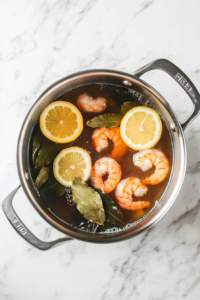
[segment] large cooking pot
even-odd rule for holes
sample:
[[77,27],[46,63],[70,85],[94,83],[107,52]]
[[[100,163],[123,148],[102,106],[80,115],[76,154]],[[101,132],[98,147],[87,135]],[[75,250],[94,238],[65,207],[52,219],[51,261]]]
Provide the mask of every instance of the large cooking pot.
[[[161,219],[175,200],[181,187],[185,174],[187,157],[186,150],[186,145],[184,135],[184,130],[200,112],[200,96],[194,85],[190,80],[180,69],[170,62],[163,59],[159,59],[136,71],[134,75],[130,75],[122,72],[109,70],[92,70],[80,72],[66,77],[55,83],[46,90],[33,105],[29,111],[22,126],[18,141],[17,152],[17,163],[20,182],[15,185],[5,198],[2,205],[5,214],[14,229],[27,241],[39,249],[43,250],[47,250],[74,238],[82,241],[100,243],[107,243],[116,242],[131,238],[149,228]],[[139,100],[145,97],[151,102],[163,119],[168,129],[171,139],[173,155],[173,162],[172,169],[169,181],[164,193],[157,203],[148,214],[138,221],[132,224],[128,224],[125,230],[115,232],[103,233],[91,233],[82,231],[75,229],[63,222],[52,213],[45,204],[34,187],[30,179],[29,158],[29,152],[30,140],[33,129],[43,109],[53,100],[70,90],[90,83],[98,83],[115,84],[123,87],[127,86],[134,91],[134,94]],[[166,100],[153,88],[148,84],[139,78],[142,74],[155,69],[160,69],[166,72],[179,83],[189,96],[193,103],[194,109],[192,113],[186,121],[181,124],[176,115]],[[13,208],[12,203],[13,197],[21,185],[28,198],[34,207],[38,212],[47,222],[60,231],[68,235],[55,241],[48,242],[44,242],[40,240],[30,232],[17,215]]]

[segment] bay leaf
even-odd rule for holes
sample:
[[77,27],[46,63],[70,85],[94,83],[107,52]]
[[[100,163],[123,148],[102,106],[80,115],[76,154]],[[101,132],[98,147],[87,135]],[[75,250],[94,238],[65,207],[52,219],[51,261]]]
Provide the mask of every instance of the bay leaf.
[[84,217],[86,219],[93,223],[95,223],[99,225],[103,225],[105,221],[105,214],[103,206],[101,197],[100,196],[93,188],[89,187],[87,183],[86,183],[82,180],[80,178],[76,177],[73,182],[72,187],[72,191],[73,199],[76,204],[79,211]]
[[134,95],[130,93],[127,89],[128,88],[125,88],[117,86],[105,85],[107,86],[103,86],[103,89],[107,92],[109,93],[110,97],[114,100],[118,107],[120,107],[122,106],[124,102],[131,101],[135,100],[134,99]]
[[40,130],[37,130],[33,138],[33,144],[32,159],[34,165],[35,163],[35,161],[39,150],[41,146],[42,136],[41,132],[38,131]]
[[130,110],[135,107],[136,107],[136,103],[131,101],[127,101],[129,102],[124,102],[120,110],[120,112],[123,116],[124,115]]
[[64,194],[65,194],[65,189],[55,178],[52,171],[50,171],[49,179],[43,184],[41,188],[39,188],[39,191],[42,198],[46,203],[48,205],[52,204],[54,202]]
[[88,121],[87,122],[86,124],[90,127],[95,128],[99,127],[103,127],[110,128],[119,126],[121,122],[122,116],[121,114],[116,114],[112,113],[114,114],[108,114],[100,115]]
[[106,214],[106,222],[117,225],[118,227],[120,224],[124,224],[123,220],[123,216],[121,212],[118,209],[115,203],[107,194],[103,193],[103,191],[95,188],[93,189],[98,192],[101,197],[101,198],[103,202]]
[[49,167],[43,167],[40,171],[35,181],[35,187],[38,189],[47,181],[49,177],[49,173],[50,169]]
[[53,142],[44,137],[42,139],[41,146],[36,159],[35,164],[35,169],[37,170],[42,168],[50,164],[59,153],[61,150],[69,147],[74,143],[70,142],[72,143],[61,144]]

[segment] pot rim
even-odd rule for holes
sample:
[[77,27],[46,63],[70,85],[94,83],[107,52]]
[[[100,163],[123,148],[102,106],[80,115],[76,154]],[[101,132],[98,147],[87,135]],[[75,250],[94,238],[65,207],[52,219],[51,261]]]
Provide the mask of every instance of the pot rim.
[[[38,98],[33,104],[28,112],[22,125],[18,140],[17,149],[17,168],[21,184],[26,195],[31,203],[39,214],[43,218],[52,226],[58,230],[72,237],[83,241],[99,243],[108,243],[121,241],[132,237],[150,228],[160,220],[166,213],[174,202],[181,188],[185,175],[187,160],[186,146],[184,134],[180,121],[167,101],[150,85],[136,76],[119,71],[104,69],[92,69],[75,73],[60,79],[48,87]],[[76,80],[81,77],[87,77],[88,75],[92,76],[97,75],[108,75],[120,77],[122,79],[138,84],[156,97],[161,102],[172,118],[179,138],[181,153],[181,165],[179,177],[177,180],[177,184],[168,202],[154,218],[139,229],[133,230],[134,227],[131,227],[131,232],[127,228],[122,235],[112,234],[112,237],[108,237],[108,234],[98,234],[98,237],[91,239],[79,230],[69,230],[65,227],[55,222],[49,215],[44,212],[40,206],[35,200],[27,184],[27,179],[25,178],[22,161],[22,154],[23,142],[26,129],[28,123],[32,112],[42,100],[56,88],[65,83]],[[172,171],[167,186],[161,198],[163,197],[171,182]],[[88,233],[92,238],[93,234]],[[155,206],[151,211],[155,208]]]

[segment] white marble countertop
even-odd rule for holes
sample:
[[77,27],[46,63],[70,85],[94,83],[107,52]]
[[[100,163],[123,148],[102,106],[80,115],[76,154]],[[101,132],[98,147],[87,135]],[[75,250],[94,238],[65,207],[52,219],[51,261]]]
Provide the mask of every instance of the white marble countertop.
[[[17,180],[16,157],[16,147],[19,131],[24,118],[31,105],[48,86],[57,80],[71,73],[90,68],[110,68],[130,73],[157,58],[169,59],[183,70],[200,90],[200,40],[199,36],[200,22],[199,14],[200,4],[199,0],[146,0],[142,1],[136,0],[101,0],[68,1],[62,0],[43,1],[9,0],[0,2],[0,57],[1,61],[0,76],[0,200]],[[99,245],[73,241],[46,252],[39,251],[24,241],[13,229],[0,208],[0,300],[33,300],[37,299],[60,300],[72,300],[85,299],[89,300],[168,299],[200,299],[200,293],[200,181],[200,115],[185,131],[188,154],[187,173],[181,190],[174,204],[162,220],[150,230],[133,239],[116,244]],[[142,77],[160,92],[175,110],[181,122],[188,116],[192,107],[190,100],[177,83],[160,71],[153,71]],[[19,190],[14,201],[14,205],[19,215],[27,226],[42,240],[52,240],[63,235],[50,226],[39,216],[26,198],[23,191]]]

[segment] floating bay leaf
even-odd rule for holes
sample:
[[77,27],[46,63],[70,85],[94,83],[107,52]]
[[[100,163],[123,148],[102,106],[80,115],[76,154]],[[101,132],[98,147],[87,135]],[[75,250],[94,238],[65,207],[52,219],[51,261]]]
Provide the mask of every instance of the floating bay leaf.
[[93,223],[95,223],[99,225],[103,225],[105,221],[105,214],[102,202],[102,200],[99,194],[92,188],[88,186],[89,185],[79,178],[76,177],[73,182],[72,187],[72,191],[73,199],[77,206],[77,208],[84,217],[86,219]]
[[127,101],[129,102],[124,102],[120,110],[120,112],[123,116],[124,115],[130,110],[135,107],[136,107],[136,103],[131,101]]
[[98,192],[101,197],[101,198],[103,202],[106,214],[106,222],[117,225],[124,224],[123,219],[122,213],[119,211],[114,201],[106,194],[102,192],[103,191],[95,188],[93,189]]
[[39,190],[40,194],[43,199],[47,204],[48,205],[52,204],[54,202],[59,198],[65,193],[65,189],[64,188],[54,177],[52,172],[50,172],[49,178],[43,185]]
[[114,86],[106,85],[102,87],[104,88],[103,89],[110,94],[111,98],[114,100],[118,107],[120,107],[122,106],[124,102],[133,101],[134,99],[134,95],[130,93],[128,89],[127,88],[123,88],[118,86]]
[[122,116],[121,114],[116,114],[112,113],[114,114],[106,114],[97,116],[90,120],[86,123],[88,126],[93,128],[102,127],[110,128],[119,126],[121,122]]
[[50,169],[49,167],[43,167],[40,171],[35,181],[35,187],[38,189],[47,181],[49,177],[49,173]]
[[42,139],[41,146],[36,159],[35,164],[35,169],[37,170],[42,168],[50,164],[59,153],[62,149],[70,147],[73,143],[60,144],[52,142],[44,137]]
[[37,130],[33,138],[33,149],[32,156],[33,164],[35,164],[35,161],[39,150],[41,146],[42,136],[42,134]]

